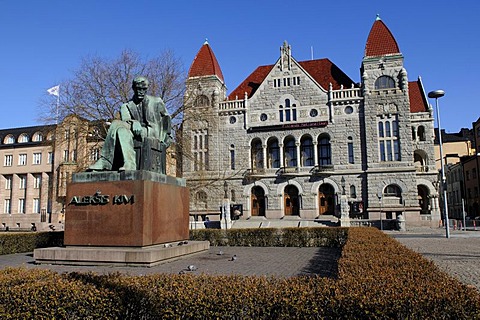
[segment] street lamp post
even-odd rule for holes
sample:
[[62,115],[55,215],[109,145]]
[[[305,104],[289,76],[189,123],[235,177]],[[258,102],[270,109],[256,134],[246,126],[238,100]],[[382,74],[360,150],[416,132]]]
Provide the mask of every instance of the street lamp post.
[[441,173],[442,185],[444,205],[445,227],[446,231],[446,238],[450,238],[449,226],[448,207],[447,194],[447,190],[445,170],[443,156],[443,149],[442,136],[440,120],[440,114],[438,102],[438,98],[443,97],[446,93],[442,90],[435,90],[428,93],[428,97],[435,99],[438,130],[439,146],[441,166]]

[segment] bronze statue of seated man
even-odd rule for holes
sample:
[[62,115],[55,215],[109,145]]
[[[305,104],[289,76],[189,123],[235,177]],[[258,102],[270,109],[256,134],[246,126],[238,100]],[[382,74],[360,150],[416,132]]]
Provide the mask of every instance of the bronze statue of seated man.
[[[161,98],[146,95],[149,84],[148,80],[143,77],[138,77],[133,80],[132,87],[134,94],[131,100],[121,106],[120,111],[120,120],[114,120],[108,130],[99,160],[88,168],[88,171],[119,171],[145,169],[143,165],[139,166],[135,149],[140,149],[141,154],[145,153],[142,161],[157,161],[148,170],[156,171],[165,174],[166,162],[165,151],[172,141],[171,130],[171,119]],[[156,147],[153,148],[162,154],[160,158],[150,159],[151,152],[141,149],[151,145]]]

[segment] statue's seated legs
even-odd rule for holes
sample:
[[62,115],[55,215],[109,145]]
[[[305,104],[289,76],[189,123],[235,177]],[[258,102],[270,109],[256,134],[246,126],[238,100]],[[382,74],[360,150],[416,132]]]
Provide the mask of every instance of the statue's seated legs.
[[112,123],[107,133],[99,160],[88,168],[88,171],[92,171],[117,170],[121,171],[130,170],[137,170],[133,140],[133,135],[128,126],[124,121],[114,120]]

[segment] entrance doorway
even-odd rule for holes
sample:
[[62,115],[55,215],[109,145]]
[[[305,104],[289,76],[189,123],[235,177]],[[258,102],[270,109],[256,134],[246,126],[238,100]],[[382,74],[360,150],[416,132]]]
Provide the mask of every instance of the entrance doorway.
[[251,209],[252,207],[251,214],[253,216],[265,216],[265,194],[264,189],[258,186],[256,186],[252,188],[251,199]]
[[295,215],[299,215],[300,208],[299,193],[298,189],[294,186],[293,185],[289,185],[285,187],[284,194],[284,215],[286,216]]
[[334,189],[332,185],[328,184],[322,184],[319,189],[319,215],[334,215]]

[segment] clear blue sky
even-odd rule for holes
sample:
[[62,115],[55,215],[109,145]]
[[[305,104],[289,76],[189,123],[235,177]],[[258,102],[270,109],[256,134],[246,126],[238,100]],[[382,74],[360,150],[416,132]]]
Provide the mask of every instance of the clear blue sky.
[[414,80],[421,75],[426,91],[442,89],[447,93],[440,101],[441,125],[449,132],[456,132],[463,127],[471,128],[472,122],[480,117],[479,96],[480,4],[478,0],[397,1],[359,0],[327,1],[310,0],[304,1],[260,0],[222,1],[98,0],[0,0],[0,101],[3,114],[0,118],[0,129],[38,125],[39,100],[46,95],[46,90],[71,76],[71,72],[79,66],[81,58],[93,53],[105,57],[117,57],[123,49],[131,49],[147,57],[152,57],[167,49],[172,49],[188,69],[196,53],[207,38],[221,66],[229,93],[258,66],[272,64],[279,58],[279,49],[285,39],[292,47],[292,55],[299,61],[310,59],[312,46],[315,58],[328,58],[356,82],[360,81],[359,71],[368,34],[378,13],[395,37],[403,54],[409,80]]

